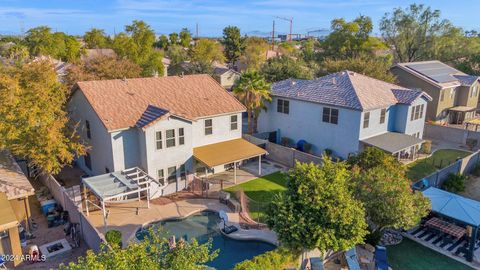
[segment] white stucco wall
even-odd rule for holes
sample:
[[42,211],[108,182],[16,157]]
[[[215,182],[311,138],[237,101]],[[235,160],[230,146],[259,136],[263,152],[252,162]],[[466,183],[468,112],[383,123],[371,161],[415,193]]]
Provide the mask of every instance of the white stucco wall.
[[[112,171],[114,167],[111,138],[107,130],[96,114],[86,98],[81,91],[76,91],[71,98],[67,107],[70,118],[75,122],[80,123],[78,131],[82,140],[91,148],[87,151],[90,153],[92,166],[92,171],[85,166],[84,158],[82,157],[77,160],[77,164],[87,173],[91,175],[96,175],[104,173],[106,168]],[[87,134],[85,126],[86,120],[88,120],[90,124],[91,135],[91,139],[87,139]]]
[[[236,130],[230,130],[230,116],[236,114],[229,114],[221,115],[213,117],[208,117],[199,119],[193,123],[192,132],[192,137],[193,139],[192,146],[195,147],[211,144],[234,139],[241,138],[241,134],[242,120],[241,113],[236,113],[237,117],[238,127]],[[209,135],[205,135],[204,126],[205,128],[204,121],[206,119],[212,119],[213,125],[213,134]]]
[[[406,134],[411,135],[416,134],[418,131],[420,134],[420,138],[423,138],[425,120],[427,109],[427,102],[424,98],[419,98],[413,102],[410,106],[402,105],[397,105],[401,108],[405,108],[400,112],[402,113],[397,113],[397,122],[404,123],[405,127],[404,131],[400,131]],[[416,120],[410,121],[412,112],[414,106],[419,105],[424,104],[424,109],[422,117]]]
[[390,107],[388,107],[386,111],[386,115],[384,123],[380,124],[381,113],[381,109],[382,108],[369,111],[370,115],[369,120],[369,124],[368,128],[363,128],[364,118],[366,112],[362,112],[361,116],[361,120],[359,124],[360,132],[359,140],[360,138],[360,140],[382,134],[388,131],[388,122],[390,111]]

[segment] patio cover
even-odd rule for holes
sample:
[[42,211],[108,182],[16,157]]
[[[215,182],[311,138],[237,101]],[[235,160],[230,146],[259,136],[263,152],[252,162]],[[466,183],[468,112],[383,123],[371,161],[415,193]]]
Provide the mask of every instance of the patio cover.
[[194,148],[193,150],[193,154],[195,158],[211,168],[220,165],[227,164],[267,154],[267,151],[241,138],[207,145]]
[[0,231],[4,231],[14,227],[18,226],[18,222],[9,201],[8,200],[6,194],[2,192],[0,192]]
[[386,133],[368,138],[361,141],[365,144],[379,148],[389,153],[393,154],[413,146],[420,144],[424,142],[424,140],[417,138],[413,136],[395,132],[386,132]]
[[460,106],[456,106],[448,109],[450,111],[463,112],[467,112],[476,110],[476,107]]
[[430,187],[422,192],[424,196],[430,199],[432,208],[432,211],[436,212],[444,216],[446,216],[473,226],[475,227],[480,225],[480,202],[454,194],[434,187]]
[[128,179],[126,176],[121,174],[121,172],[112,172],[114,173],[105,174],[87,178],[83,178],[83,183],[97,196],[104,200],[108,198],[116,195],[123,194],[129,191],[136,189],[140,187],[131,179]]

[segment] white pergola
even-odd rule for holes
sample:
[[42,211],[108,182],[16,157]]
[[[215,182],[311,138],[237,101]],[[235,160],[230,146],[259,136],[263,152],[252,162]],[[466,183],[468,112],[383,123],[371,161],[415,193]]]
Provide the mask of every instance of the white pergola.
[[[142,196],[142,192],[146,192],[147,204],[147,208],[150,208],[150,187],[151,181],[157,181],[138,167],[134,167],[122,171],[109,173],[92,177],[85,178],[81,179],[84,187],[84,198],[86,206],[86,214],[89,215],[89,204],[94,206],[102,210],[104,223],[105,234],[107,230],[107,223],[108,213],[105,205],[108,201],[109,203],[130,201],[137,199],[140,201]],[[100,206],[88,199],[87,192],[89,189],[100,201]]]

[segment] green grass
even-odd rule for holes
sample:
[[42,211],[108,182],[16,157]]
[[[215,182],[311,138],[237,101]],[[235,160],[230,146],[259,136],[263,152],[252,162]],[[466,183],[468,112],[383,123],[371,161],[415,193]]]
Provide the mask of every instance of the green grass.
[[474,269],[465,265],[439,253],[421,245],[409,239],[404,238],[402,242],[398,245],[388,247],[387,250],[388,262],[392,269],[397,270],[469,270]]
[[275,195],[285,192],[286,188],[286,178],[282,172],[277,172],[237,185],[224,190],[233,194],[239,190],[243,190],[246,196],[250,199],[249,204],[249,212],[251,217],[256,220],[262,222],[264,221],[265,213],[266,209],[268,205]]
[[416,181],[435,172],[437,170],[445,167],[453,163],[456,159],[460,157],[462,158],[472,153],[460,150],[448,149],[442,149],[436,151],[429,157],[425,159],[418,160],[407,165],[407,177],[412,181]]

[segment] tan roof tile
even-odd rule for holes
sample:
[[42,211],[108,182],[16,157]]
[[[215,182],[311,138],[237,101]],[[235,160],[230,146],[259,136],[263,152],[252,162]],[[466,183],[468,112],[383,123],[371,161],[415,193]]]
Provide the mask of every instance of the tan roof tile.
[[107,80],[78,82],[78,89],[82,91],[105,126],[110,131],[135,126],[149,107],[153,106],[167,111],[172,115],[191,120],[195,120],[199,118],[220,114],[245,111],[245,107],[222,87],[209,75],[187,75],[183,77],[173,76],[168,77]]

